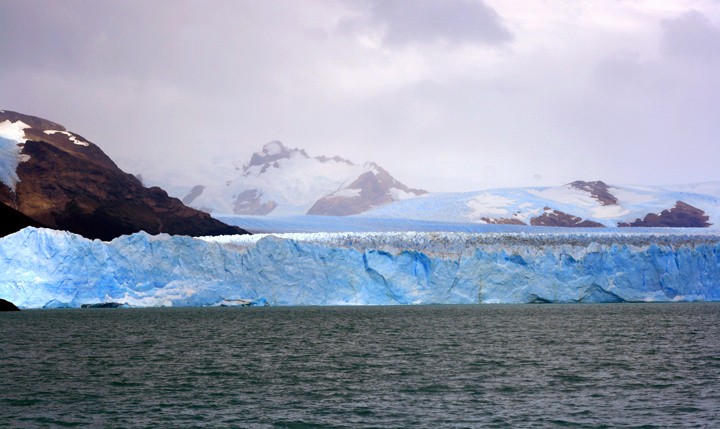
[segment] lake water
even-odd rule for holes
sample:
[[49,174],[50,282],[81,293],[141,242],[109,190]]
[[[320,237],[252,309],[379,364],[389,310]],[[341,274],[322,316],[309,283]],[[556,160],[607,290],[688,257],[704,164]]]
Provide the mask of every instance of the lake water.
[[344,427],[350,428],[533,427],[561,426],[578,427],[633,426],[654,427],[720,427],[720,303],[679,303],[673,304],[534,305],[144,309],[39,310],[0,314],[0,427],[182,427],[301,428]]

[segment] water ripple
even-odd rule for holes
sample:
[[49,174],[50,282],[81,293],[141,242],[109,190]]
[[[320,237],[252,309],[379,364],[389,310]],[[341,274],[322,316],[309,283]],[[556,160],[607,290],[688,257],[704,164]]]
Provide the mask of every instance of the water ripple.
[[712,427],[720,424],[720,303],[593,305],[251,308],[66,310],[38,310],[0,316],[0,427],[147,427],[346,428],[527,427]]

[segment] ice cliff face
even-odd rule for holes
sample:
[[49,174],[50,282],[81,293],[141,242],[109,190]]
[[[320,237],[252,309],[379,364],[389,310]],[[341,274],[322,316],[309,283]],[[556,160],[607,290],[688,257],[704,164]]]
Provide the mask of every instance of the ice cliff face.
[[673,235],[599,234],[576,235],[431,233],[361,234],[313,234],[280,236],[239,236],[199,239],[139,233],[106,242],[88,240],[73,234],[43,229],[27,228],[0,240],[0,297],[26,308],[71,306],[103,302],[118,302],[138,306],[202,306],[242,300],[265,300],[274,305],[308,305],[573,302],[720,300],[720,237],[716,235]]

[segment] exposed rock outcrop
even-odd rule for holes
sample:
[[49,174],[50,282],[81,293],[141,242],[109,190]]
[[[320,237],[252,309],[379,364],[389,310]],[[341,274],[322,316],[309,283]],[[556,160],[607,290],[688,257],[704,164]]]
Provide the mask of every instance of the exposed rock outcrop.
[[[195,185],[189,192],[185,197],[183,197],[181,201],[186,205],[190,205],[197,197],[201,195],[205,188],[205,186],[201,185]],[[138,179],[142,182],[141,178]]]
[[595,221],[587,220],[583,220],[582,218],[568,214],[558,210],[554,210],[546,206],[542,215],[532,218],[530,222],[532,226],[568,227],[603,227],[605,226]]
[[233,206],[233,211],[235,214],[248,215],[266,215],[273,211],[278,204],[273,200],[262,202],[260,193],[255,189],[244,191],[237,195],[236,199]]
[[362,174],[348,186],[316,201],[314,205],[308,210],[307,214],[314,215],[346,216],[361,213],[374,207],[378,207],[392,202],[398,199],[392,194],[401,192],[407,195],[416,196],[426,194],[427,191],[419,189],[412,189],[396,180],[384,169],[372,163],[372,169]]
[[602,181],[575,181],[569,184],[570,187],[588,192],[602,205],[618,205],[618,199],[609,190],[609,186]]
[[272,142],[265,144],[262,151],[254,153],[251,157],[250,163],[245,167],[258,166],[263,166],[266,168],[277,160],[290,158],[295,152],[305,158],[309,158],[308,154],[303,149],[292,149],[288,148],[279,141],[272,141]]
[[642,220],[638,218],[634,221],[630,223],[619,223],[618,227],[688,227],[705,228],[712,225],[708,222],[709,216],[706,215],[703,210],[699,209],[681,201],[677,201],[673,208],[664,210],[659,214],[651,213],[647,214]]

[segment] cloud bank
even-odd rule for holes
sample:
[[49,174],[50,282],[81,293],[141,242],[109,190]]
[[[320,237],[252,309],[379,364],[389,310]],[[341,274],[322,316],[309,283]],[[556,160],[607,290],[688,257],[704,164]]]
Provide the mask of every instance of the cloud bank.
[[468,190],[489,187],[557,184],[579,179],[600,179],[613,183],[670,183],[719,180],[720,147],[720,4],[713,0],[609,2],[589,1],[408,0],[211,1],[180,0],[172,3],[131,1],[29,0],[0,5],[0,108],[22,111],[60,122],[100,145],[127,170],[148,176],[165,171],[189,171],[219,156],[246,156],[275,138],[314,154],[340,155],[357,161],[374,160],[409,185],[434,190]]

